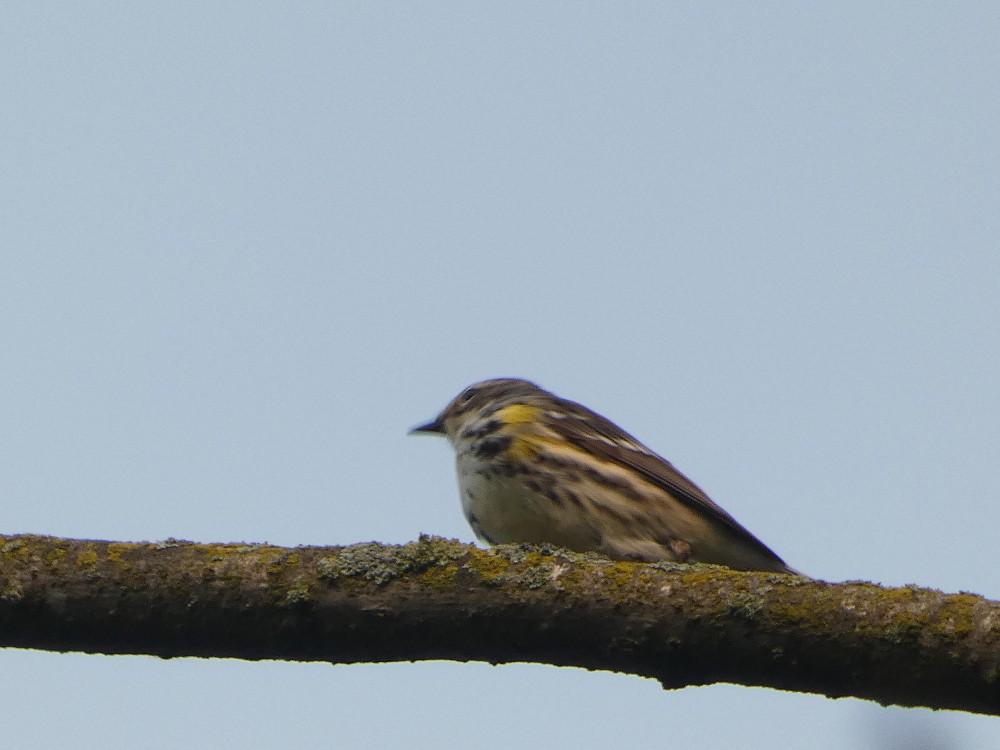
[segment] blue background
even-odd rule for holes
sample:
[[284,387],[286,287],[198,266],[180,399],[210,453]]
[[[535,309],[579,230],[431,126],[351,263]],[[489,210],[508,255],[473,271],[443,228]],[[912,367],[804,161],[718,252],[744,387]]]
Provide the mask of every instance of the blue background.
[[[0,481],[4,531],[129,540],[266,541],[280,545],[409,541],[422,532],[472,540],[459,508],[450,451],[444,442],[405,436],[469,383],[489,376],[520,375],[602,412],[672,461],[792,565],[818,578],[918,584],[1000,598],[997,568],[1000,411],[1000,11],[995,3],[259,3],[9,3],[0,13]],[[649,679],[549,667],[442,664],[351,666],[69,655],[0,651],[0,719],[7,744],[146,747],[322,745],[440,747],[667,745],[678,747],[998,747],[1000,720],[955,713],[881,708],[871,703],[724,686],[665,693]]]

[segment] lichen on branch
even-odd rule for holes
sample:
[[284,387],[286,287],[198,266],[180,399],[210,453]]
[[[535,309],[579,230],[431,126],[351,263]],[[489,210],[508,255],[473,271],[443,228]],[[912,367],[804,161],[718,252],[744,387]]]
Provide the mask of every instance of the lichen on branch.
[[61,651],[323,661],[338,663],[438,659],[541,663],[625,672],[657,679],[667,688],[725,682],[871,699],[879,702],[1000,714],[1000,604],[971,594],[947,594],[917,587],[889,588],[858,582],[833,584],[785,574],[736,572],[720,566],[622,562],[548,547],[503,546],[487,550],[427,535],[408,545],[359,544],[347,546],[287,548],[261,544],[199,544],[174,540],[151,543],[108,542],[22,535],[0,538],[0,645]]

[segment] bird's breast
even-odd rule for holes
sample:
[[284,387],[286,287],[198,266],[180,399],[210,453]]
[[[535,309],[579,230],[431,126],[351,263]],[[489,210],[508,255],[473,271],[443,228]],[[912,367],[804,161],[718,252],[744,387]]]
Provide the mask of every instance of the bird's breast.
[[547,486],[543,477],[530,475],[502,463],[481,461],[472,452],[458,455],[457,466],[458,480],[463,512],[478,537],[491,544],[524,542],[533,543],[549,543],[579,550],[594,549],[599,537],[580,514],[569,512],[554,499],[553,488]]

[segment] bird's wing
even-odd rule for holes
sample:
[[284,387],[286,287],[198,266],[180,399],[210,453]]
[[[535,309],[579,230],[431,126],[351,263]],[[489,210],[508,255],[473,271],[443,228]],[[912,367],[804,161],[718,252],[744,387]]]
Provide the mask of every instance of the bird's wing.
[[668,461],[651,450],[606,418],[575,402],[563,400],[561,413],[551,414],[552,428],[576,447],[604,461],[628,467],[647,481],[698,512],[702,516],[724,528],[734,536],[755,548],[766,557],[783,566],[784,561],[690,480],[679,471]]

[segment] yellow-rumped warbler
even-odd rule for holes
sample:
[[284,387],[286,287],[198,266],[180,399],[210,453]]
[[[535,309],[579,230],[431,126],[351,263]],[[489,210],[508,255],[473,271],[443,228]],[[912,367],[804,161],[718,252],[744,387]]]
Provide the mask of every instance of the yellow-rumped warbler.
[[467,519],[478,538],[490,544],[517,542],[550,543],[578,551],[596,551],[616,559],[715,563],[742,570],[796,573],[774,553],[672,465],[601,415],[520,379],[495,379],[473,384],[456,397],[432,422],[414,428],[412,432],[445,434],[456,451],[461,503]]

